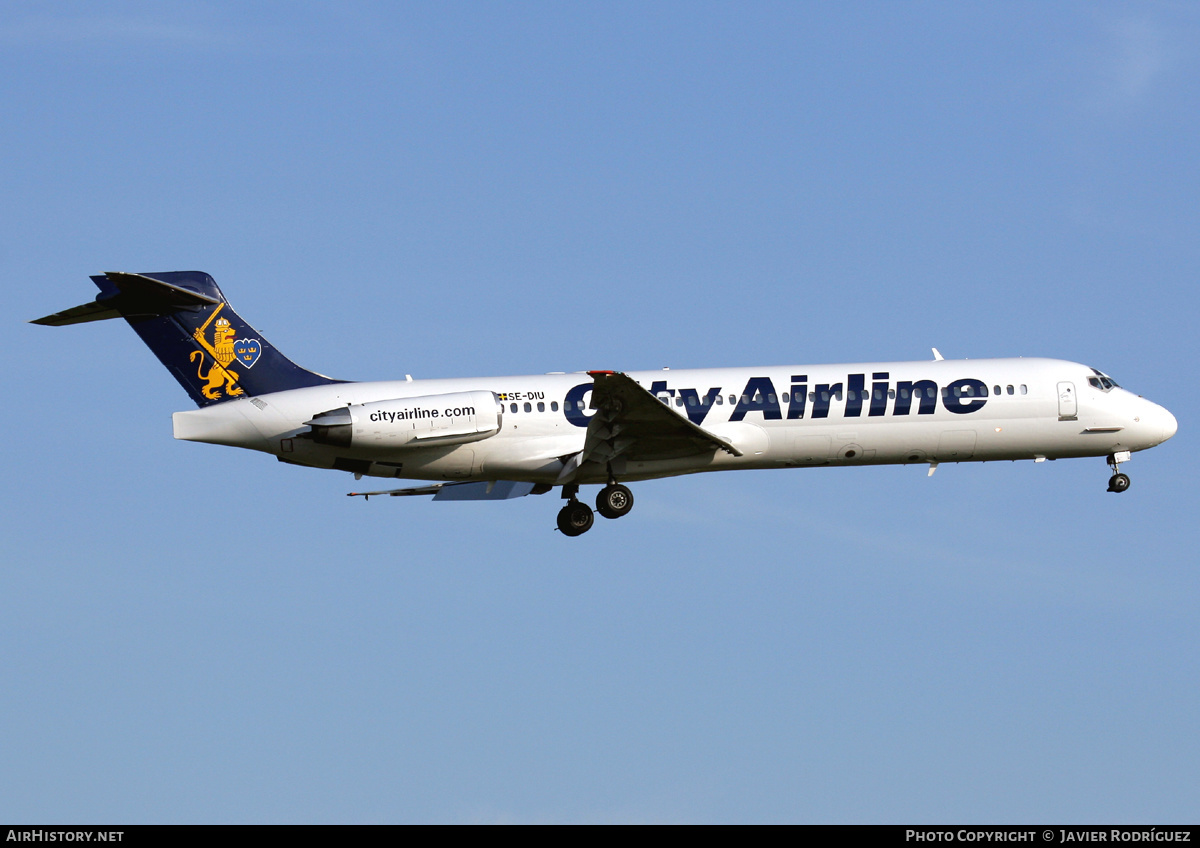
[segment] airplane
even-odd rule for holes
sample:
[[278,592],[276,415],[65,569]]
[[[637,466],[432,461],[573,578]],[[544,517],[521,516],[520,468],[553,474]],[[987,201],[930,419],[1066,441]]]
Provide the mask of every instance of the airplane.
[[361,497],[433,495],[434,500],[501,500],[562,490],[557,526],[566,536],[581,536],[595,523],[592,507],[577,498],[581,486],[600,484],[595,510],[610,520],[631,511],[634,496],[625,483],[708,471],[926,463],[930,477],[941,463],[1105,457],[1112,472],[1107,491],[1124,493],[1131,483],[1119,464],[1175,435],[1178,422],[1168,410],[1118,386],[1106,373],[1074,362],[1041,358],[947,360],[934,348],[934,360],[692,370],[552,372],[531,376],[354,382],[330,378],[295,365],[236,313],[208,273],[186,271],[141,274],[112,272],[90,277],[101,291],[94,301],[30,322],[53,327],[123,317],[188,393],[199,409],[173,413],[174,438],[260,450],[286,463],[345,471],[355,475],[425,481],[423,486],[348,493]]

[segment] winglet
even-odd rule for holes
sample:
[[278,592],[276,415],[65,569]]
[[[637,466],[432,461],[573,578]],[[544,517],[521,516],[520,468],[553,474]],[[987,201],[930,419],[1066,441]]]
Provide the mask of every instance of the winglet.
[[934,361],[943,361],[944,359],[943,355],[942,355],[935,346],[932,350],[934,357]]

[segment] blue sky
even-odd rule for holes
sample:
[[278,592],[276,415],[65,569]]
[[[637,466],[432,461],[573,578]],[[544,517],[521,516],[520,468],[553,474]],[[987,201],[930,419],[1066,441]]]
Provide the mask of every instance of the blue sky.
[[[3,338],[7,483],[0,520],[0,819],[63,822],[1167,822],[1193,819],[1200,787],[1195,395],[1187,389],[1198,307],[1200,13],[1185,3],[313,4],[8,2],[0,6],[0,252],[12,320]],[[263,455],[172,440],[169,415],[190,402],[129,329],[113,321],[54,330],[22,322],[91,299],[90,273],[175,269],[211,272],[242,315],[303,366],[348,379],[905,359],[1037,355],[1087,362],[1176,413],[1179,435],[1129,463],[1130,492],[1107,494],[1104,460],[901,468],[750,472],[638,483],[634,513],[573,540],[553,531],[556,498],[491,504],[345,499],[351,476],[283,466]]]

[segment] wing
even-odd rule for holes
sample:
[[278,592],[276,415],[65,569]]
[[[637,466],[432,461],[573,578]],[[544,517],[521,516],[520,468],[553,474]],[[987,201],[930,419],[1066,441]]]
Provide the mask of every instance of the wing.
[[361,496],[367,499],[372,496],[407,496],[434,495],[434,500],[497,500],[523,497],[530,494],[548,492],[549,486],[542,486],[540,492],[534,483],[511,481],[492,481],[488,482],[461,482],[439,483],[417,487],[367,492],[348,493],[348,496]]
[[606,371],[590,371],[594,384],[590,408],[598,410],[588,425],[584,449],[569,460],[558,478],[558,482],[569,482],[582,464],[593,462],[603,465],[618,457],[638,461],[670,459],[709,454],[721,450],[735,456],[743,455],[733,444],[694,423],[661,401],[631,378],[623,373]]

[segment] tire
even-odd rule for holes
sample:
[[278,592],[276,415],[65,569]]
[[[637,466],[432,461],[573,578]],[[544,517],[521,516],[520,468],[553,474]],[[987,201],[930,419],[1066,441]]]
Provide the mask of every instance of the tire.
[[1117,473],[1110,478],[1108,491],[1118,493],[1126,491],[1130,485],[1130,478],[1123,473]]
[[585,533],[593,526],[594,520],[593,510],[585,504],[576,500],[572,500],[561,509],[557,517],[557,527],[565,535],[573,537]]
[[607,519],[613,519],[621,517],[629,513],[633,506],[634,499],[631,491],[625,486],[618,484],[614,484],[605,487],[598,493],[596,503],[598,512]]

